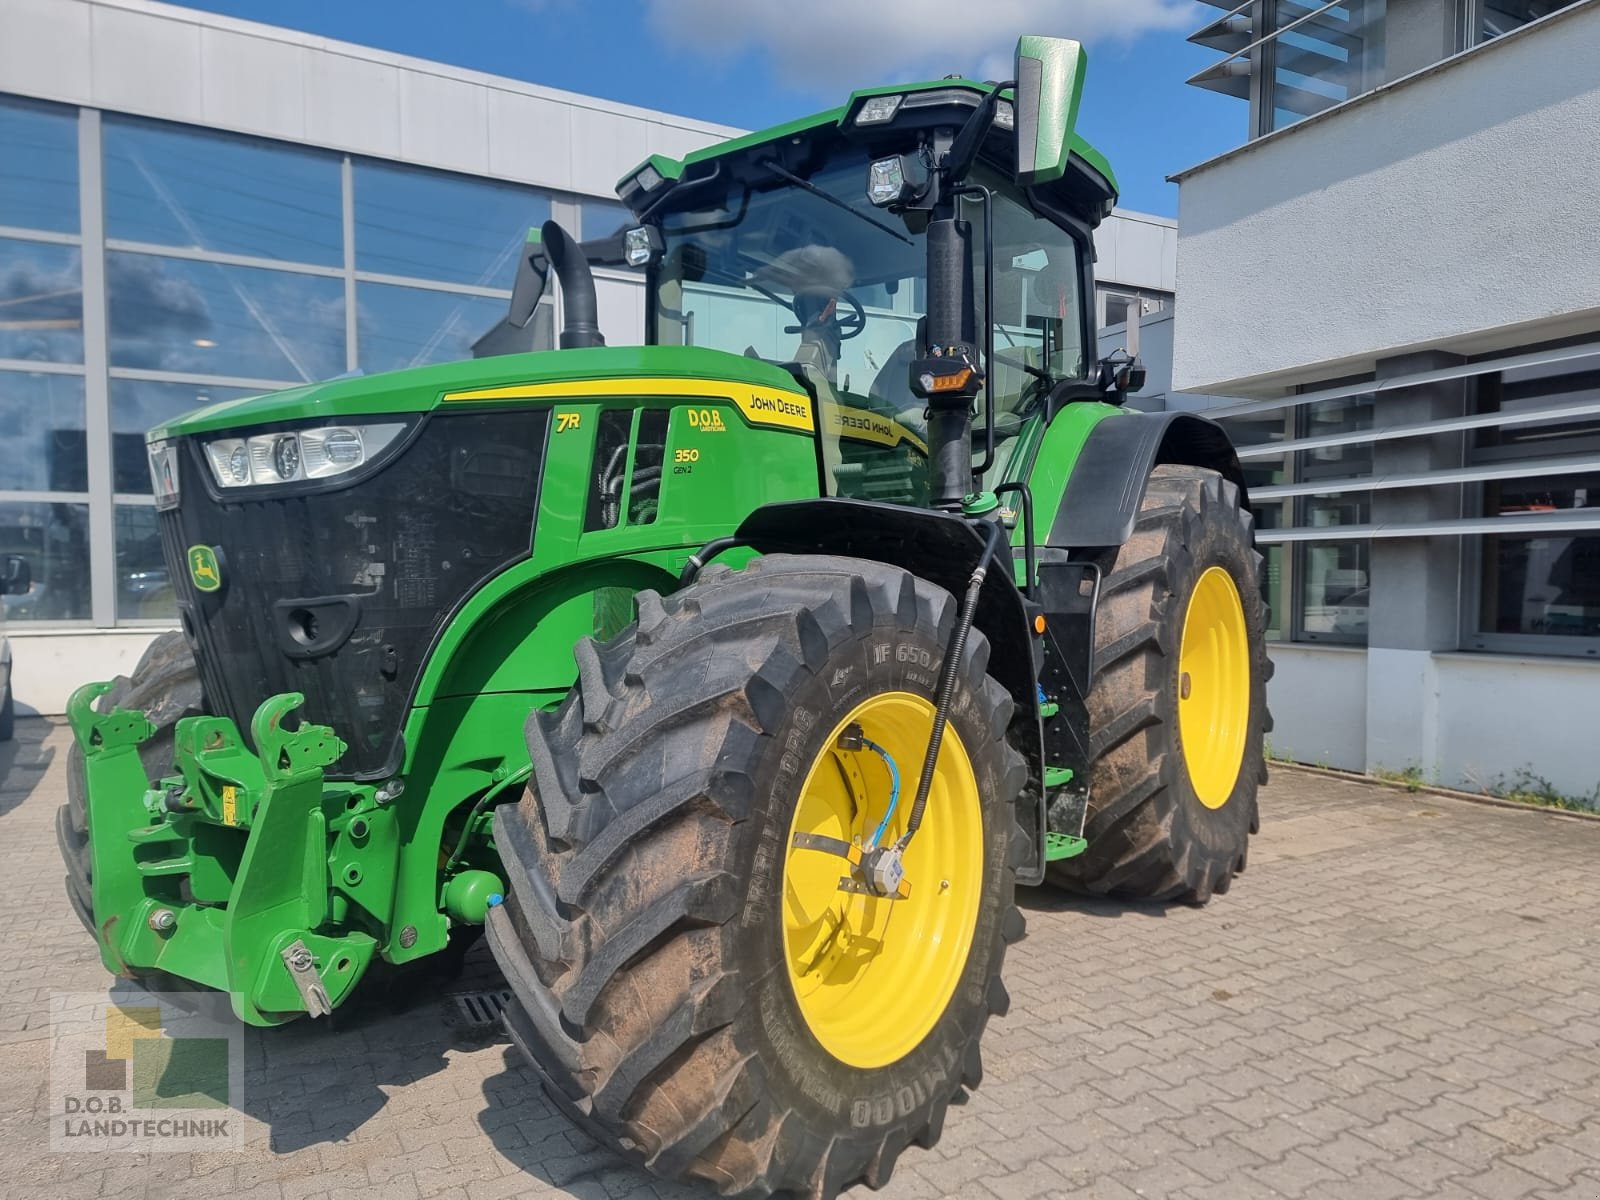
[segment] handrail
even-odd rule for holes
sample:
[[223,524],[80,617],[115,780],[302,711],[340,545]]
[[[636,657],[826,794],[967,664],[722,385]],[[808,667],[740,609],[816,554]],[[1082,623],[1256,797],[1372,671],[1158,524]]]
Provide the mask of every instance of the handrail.
[[1257,530],[1256,541],[1261,544],[1443,536],[1492,535],[1600,530],[1600,508],[1565,511],[1582,515],[1533,514],[1409,523],[1378,523],[1359,525],[1303,527]]
[[1544,475],[1563,475],[1600,471],[1600,457],[1527,460],[1511,460],[1485,465],[1439,470],[1414,474],[1396,474],[1333,478],[1251,488],[1250,501],[1271,501],[1293,497],[1433,486]]
[[1327,435],[1259,444],[1238,448],[1237,453],[1241,461],[1274,457],[1282,453],[1393,440],[1469,429],[1523,425],[1556,418],[1600,415],[1600,401],[1589,403],[1485,414],[1370,429],[1351,433]]
[[1208,74],[1234,59],[1248,54],[1255,49],[1323,13],[1348,2],[1346,0],[1331,0],[1318,8],[1314,9],[1211,64],[1187,80],[1187,84],[1195,84],[1200,77]]
[[1344,385],[1260,401],[1247,401],[1205,410],[1205,415],[1213,419],[1225,419],[1337,399],[1448,381],[1501,371],[1553,364],[1591,357],[1600,357],[1600,342],[1575,345],[1529,352],[1408,374]]

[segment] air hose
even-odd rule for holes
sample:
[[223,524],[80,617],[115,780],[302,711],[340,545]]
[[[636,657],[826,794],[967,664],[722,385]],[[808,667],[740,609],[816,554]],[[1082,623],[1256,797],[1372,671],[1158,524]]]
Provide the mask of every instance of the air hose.
[[888,806],[868,845],[869,850],[878,847],[888,827],[897,806],[901,787],[901,780],[897,764],[886,748],[868,738],[863,738],[862,743],[865,748],[874,752],[883,760],[890,774],[891,780],[891,791]]
[[953,635],[942,666],[932,730],[906,830],[893,849],[902,852],[921,825],[947,723],[961,661],[987,571],[1003,538],[1004,530],[998,522],[986,521],[989,526],[983,551],[970,578]]

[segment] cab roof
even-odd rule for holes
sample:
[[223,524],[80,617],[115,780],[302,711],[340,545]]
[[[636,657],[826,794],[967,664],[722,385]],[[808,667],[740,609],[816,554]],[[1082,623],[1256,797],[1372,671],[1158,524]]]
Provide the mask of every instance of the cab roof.
[[[935,123],[960,123],[962,109],[971,109],[998,86],[991,82],[950,78],[856,90],[844,105],[692,151],[679,160],[653,154],[621,178],[616,186],[619,197],[637,213],[654,204],[678,183],[707,173],[714,164],[824,135],[871,146],[904,143],[907,132]],[[1074,130],[1070,136],[1069,172],[1063,179],[1033,189],[1077,211],[1092,227],[1109,214],[1117,199],[1118,185],[1108,160]],[[853,119],[863,102],[875,96],[906,96],[893,120],[868,127],[854,126]],[[998,126],[990,131],[981,153],[985,160],[1009,173],[1015,168],[1015,139]],[[1011,88],[1000,90],[1001,101],[1012,99]]]

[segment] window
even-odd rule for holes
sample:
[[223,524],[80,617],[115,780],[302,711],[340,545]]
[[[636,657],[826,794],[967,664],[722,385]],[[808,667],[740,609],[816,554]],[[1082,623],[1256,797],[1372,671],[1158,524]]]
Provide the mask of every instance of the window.
[[1146,316],[1161,311],[1171,305],[1173,298],[1170,293],[1146,289],[1129,289],[1118,286],[1101,285],[1096,287],[1099,319],[1098,327],[1102,329],[1127,323],[1131,315]]
[[8,97],[0,100],[0,225],[62,233],[78,233],[79,227],[76,111],[27,100]]
[[[356,364],[371,373],[466,358],[484,335],[503,326],[517,261],[529,230],[550,216],[549,195],[527,187],[348,156],[278,141],[111,113],[86,125],[75,108],[0,95],[0,551],[28,556],[35,581],[29,595],[4,598],[5,612],[19,621],[171,621],[174,613],[150,492],[145,432],[191,410],[339,375]],[[91,410],[86,386],[79,143],[98,147],[105,239],[106,344],[89,357],[109,365],[107,411]],[[661,435],[652,425],[629,497],[607,496],[635,524],[652,519]],[[605,197],[572,197],[583,233],[603,236],[627,220],[626,209]],[[89,482],[110,467],[110,496],[97,494],[94,528],[110,530],[103,544],[89,545]],[[90,461],[90,433],[110,425],[109,465]],[[100,610],[91,605],[92,570],[113,583]],[[548,333],[552,302],[547,299],[534,326]],[[533,345],[533,331],[518,331],[516,349]],[[347,204],[355,226],[346,240]]]
[[[1371,444],[1326,446],[1284,453],[1262,453],[1263,448],[1292,437],[1297,440],[1358,432],[1372,427],[1374,403],[1372,396],[1360,396],[1223,419],[1224,426],[1243,453],[1241,462],[1251,494],[1258,533],[1279,529],[1334,529],[1371,522],[1370,492],[1339,490],[1338,482],[1372,473]],[[1339,539],[1334,535],[1324,540],[1275,543],[1268,537],[1260,547],[1264,556],[1262,592],[1269,609],[1268,637],[1300,641],[1363,643],[1366,639],[1370,572],[1370,544],[1366,538]],[[1327,492],[1311,492],[1306,485],[1328,483]],[[1283,487],[1290,493],[1276,496],[1271,489]]]
[[[1364,538],[1358,540],[1297,543],[1294,568],[1297,634],[1310,641],[1364,641],[1367,633],[1367,609],[1370,580],[1370,543]],[[1375,405],[1372,396],[1360,396],[1309,405],[1297,410],[1297,437],[1313,438],[1371,429]],[[1294,526],[1318,528],[1368,524],[1372,513],[1369,491],[1343,493],[1332,491],[1294,498]],[[1373,459],[1371,444],[1355,444],[1302,450],[1295,454],[1297,481],[1306,483],[1340,480],[1371,474]]]
[[36,361],[81,363],[83,359],[81,252],[76,246],[0,238],[0,358]]
[[0,371],[0,442],[6,450],[0,454],[0,491],[86,492],[87,485],[84,382],[80,376]]
[[119,621],[170,620],[176,617],[174,594],[161,546],[156,509],[152,506],[117,505],[115,509],[116,614]]
[[579,238],[591,239],[609,236],[625,225],[633,222],[630,210],[618,201],[583,197],[578,200],[579,214]]
[[113,472],[113,490],[121,494],[147,494],[151,491],[149,468],[144,435],[151,428],[193,410],[224,401],[243,399],[258,394],[259,389],[219,387],[215,386],[118,378],[110,381]]
[[111,252],[106,255],[111,366],[300,382],[327,378],[345,371],[344,287],[341,279],[125,252]]
[[[1591,533],[1554,531],[1547,535],[1492,535],[1483,537],[1481,598],[1479,628],[1481,633],[1591,639],[1582,652],[1600,656],[1600,530]],[[1592,509],[1600,526],[1600,469],[1590,474],[1499,481],[1485,488],[1485,511],[1502,514],[1570,514],[1575,510]]]
[[1477,11],[1476,29],[1478,42],[1488,41],[1573,4],[1577,0],[1471,0]]
[[1572,371],[1571,364],[1554,364],[1480,376],[1476,387],[1479,412],[1549,416],[1504,427],[1478,430],[1471,454],[1473,464],[1503,468],[1509,477],[1490,479],[1481,486],[1480,512],[1485,516],[1550,519],[1561,524],[1592,516],[1594,530],[1568,528],[1481,536],[1478,548],[1479,574],[1476,621],[1469,627],[1468,641],[1475,649],[1600,655],[1600,416],[1568,416],[1562,410],[1600,400],[1600,369]]
[[343,264],[341,173],[339,156],[266,141],[111,115],[103,123],[106,234],[109,238],[335,267]]
[[506,317],[508,301],[463,294],[364,282],[357,285],[358,336],[358,366],[370,373],[472,358],[472,343]]
[[1380,85],[1384,79],[1384,39],[1385,0],[1350,0],[1327,8],[1313,0],[1264,0],[1269,26],[1281,33],[1263,46],[1269,101],[1263,108],[1260,133],[1282,128]]
[[[1286,519],[1285,509],[1292,501],[1254,498],[1259,490],[1288,482],[1292,473],[1286,452],[1262,457],[1247,457],[1241,460],[1246,486],[1252,496],[1252,508],[1257,532],[1281,528],[1293,522]],[[1258,546],[1263,558],[1261,586],[1262,598],[1267,607],[1267,638],[1282,641],[1289,633],[1289,610],[1286,602],[1288,582],[1286,567],[1287,546],[1265,543]],[[1284,441],[1291,423],[1283,410],[1226,419],[1223,424],[1237,447],[1256,447]]]
[[88,505],[78,503],[0,502],[0,557],[15,554],[28,559],[33,581],[27,593],[0,597],[6,618],[13,621],[45,621],[84,620],[90,616],[89,598]]
[[529,188],[359,159],[353,170],[356,266],[359,271],[510,289],[529,228],[540,225],[550,216],[549,197]]

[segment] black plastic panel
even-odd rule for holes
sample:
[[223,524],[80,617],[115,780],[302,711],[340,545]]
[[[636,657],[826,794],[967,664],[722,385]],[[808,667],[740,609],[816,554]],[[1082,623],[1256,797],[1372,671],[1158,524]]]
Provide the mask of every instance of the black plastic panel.
[[[234,719],[247,739],[254,709],[272,693],[304,692],[303,719],[331,725],[350,747],[329,775],[344,778],[375,778],[391,773],[401,764],[401,729],[430,647],[452,613],[482,583],[529,552],[548,427],[548,409],[435,416],[381,469],[339,489],[282,497],[259,491],[247,502],[214,500],[197,446],[188,445],[181,457],[180,508],[161,514],[163,543],[185,630],[196,652],[209,707]],[[223,586],[213,593],[195,589],[187,568],[187,548],[200,543],[216,549]]]

